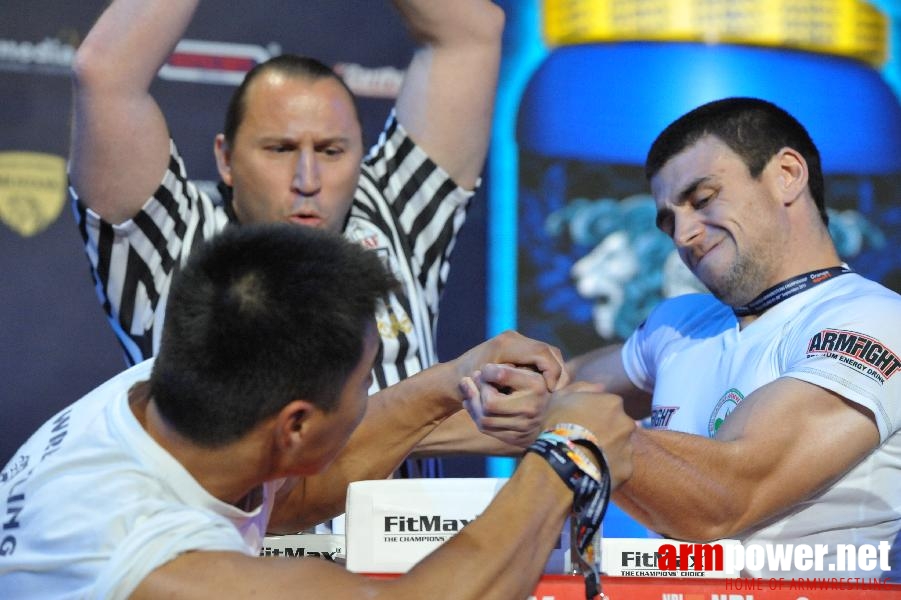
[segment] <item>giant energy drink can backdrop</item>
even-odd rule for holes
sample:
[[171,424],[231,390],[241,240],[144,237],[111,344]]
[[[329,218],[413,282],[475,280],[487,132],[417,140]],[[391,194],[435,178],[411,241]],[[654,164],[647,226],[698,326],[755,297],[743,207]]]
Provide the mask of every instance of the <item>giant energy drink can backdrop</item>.
[[[511,328],[558,345],[567,357],[624,339],[662,298],[702,288],[676,257],[671,240],[654,228],[655,211],[643,173],[644,157],[653,139],[672,120],[702,103],[728,96],[758,96],[784,106],[806,125],[822,153],[832,233],[843,258],[861,273],[901,292],[901,51],[901,5],[893,0],[500,0],[507,11],[507,28],[490,163],[487,324],[491,333]],[[612,505],[605,521],[605,535],[640,536],[645,532]],[[488,474],[503,477],[513,465],[505,459],[488,459]]]
[[654,227],[655,207],[643,174],[644,157],[655,136],[672,120],[702,103],[729,96],[757,96],[782,106],[804,123],[822,153],[832,233],[842,258],[861,274],[901,291],[901,126],[901,104],[879,69],[887,60],[889,21],[885,14],[863,0],[754,1],[648,0],[565,1],[547,0],[543,3],[543,36],[552,49],[529,79],[518,108],[516,138],[518,145],[518,327],[526,334],[554,342],[570,355],[626,338],[663,297],[704,289],[680,262],[669,238]]

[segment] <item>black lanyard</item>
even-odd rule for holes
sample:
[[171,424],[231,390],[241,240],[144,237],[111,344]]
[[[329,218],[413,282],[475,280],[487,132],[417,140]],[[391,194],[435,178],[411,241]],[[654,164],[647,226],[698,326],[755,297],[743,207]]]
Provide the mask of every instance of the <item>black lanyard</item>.
[[736,316],[741,317],[760,314],[772,307],[787,299],[835,277],[852,272],[850,268],[843,266],[838,266],[821,270],[811,271],[782,282],[764,291],[749,303],[738,307],[732,307]]
[[[543,457],[574,493],[573,507],[570,515],[571,533],[571,557],[573,565],[573,574],[581,573],[585,580],[586,600],[592,600],[607,598],[602,592],[598,570],[600,557],[595,555],[593,541],[599,530],[609,502],[612,486],[609,465],[593,434],[578,424],[561,423],[543,432],[527,450]],[[591,451],[598,462],[597,468],[582,451],[583,447]]]

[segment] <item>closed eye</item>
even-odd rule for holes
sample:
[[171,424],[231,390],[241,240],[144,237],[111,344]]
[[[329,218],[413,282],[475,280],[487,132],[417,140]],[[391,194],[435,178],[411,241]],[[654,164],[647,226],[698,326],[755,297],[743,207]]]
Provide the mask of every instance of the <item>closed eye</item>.
[[265,150],[270,152],[277,153],[283,153],[292,152],[296,149],[296,145],[283,143],[277,144],[272,144],[265,146]]
[[703,196],[697,197],[692,200],[692,207],[696,210],[702,209],[707,206],[710,202],[716,198],[718,194],[716,192]]
[[331,144],[325,146],[317,147],[316,151],[328,157],[338,157],[346,152],[345,147],[337,145]]

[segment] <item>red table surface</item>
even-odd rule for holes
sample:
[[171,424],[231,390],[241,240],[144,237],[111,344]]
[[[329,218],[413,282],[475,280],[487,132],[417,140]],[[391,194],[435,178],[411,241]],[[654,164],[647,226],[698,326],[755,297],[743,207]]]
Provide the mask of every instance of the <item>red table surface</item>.
[[[603,592],[608,600],[794,600],[901,599],[901,585],[866,583],[851,581],[799,580],[735,579],[646,578],[638,577],[602,577]],[[543,575],[531,598],[535,600],[585,600],[584,582],[581,577],[562,575]],[[391,578],[397,575],[368,575],[378,578]]]

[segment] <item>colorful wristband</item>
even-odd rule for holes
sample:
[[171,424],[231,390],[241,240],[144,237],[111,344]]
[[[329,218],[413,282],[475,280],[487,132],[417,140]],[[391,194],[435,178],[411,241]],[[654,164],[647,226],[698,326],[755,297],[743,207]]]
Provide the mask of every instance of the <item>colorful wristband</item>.
[[[599,530],[608,505],[611,491],[611,482],[609,465],[593,434],[579,425],[563,423],[543,432],[527,450],[541,455],[574,493],[573,506],[571,513],[572,537],[572,554],[574,563],[585,578],[586,584],[586,598],[591,599],[601,596],[599,576],[595,567],[596,560],[593,555],[592,540]],[[597,467],[588,457],[585,450],[591,452],[597,460]]]

